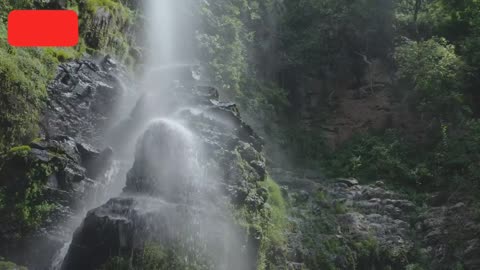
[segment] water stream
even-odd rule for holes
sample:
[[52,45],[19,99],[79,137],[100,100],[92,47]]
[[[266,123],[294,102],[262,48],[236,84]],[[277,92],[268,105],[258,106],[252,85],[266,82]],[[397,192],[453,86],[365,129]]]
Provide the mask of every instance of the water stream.
[[[163,94],[170,90],[184,77],[190,76],[194,79],[199,79],[199,75],[192,67],[195,62],[193,43],[195,18],[187,1],[165,0],[147,0],[144,5],[147,24],[145,28],[146,46],[146,53],[144,61],[144,73],[137,83],[140,87],[123,98],[119,107],[124,109],[116,113],[116,119],[109,119],[114,124],[112,130],[108,131],[105,140],[105,145],[111,145],[114,149],[115,155],[112,167],[105,175],[106,182],[102,194],[90,205],[91,209],[100,206],[112,198],[119,196],[126,185],[126,176],[128,171],[135,168],[134,162],[143,162],[142,168],[149,167],[150,173],[155,173],[155,179],[176,179],[176,183],[165,182],[152,184],[152,188],[162,192],[160,198],[145,199],[151,207],[158,207],[159,200],[169,200],[171,196],[179,196],[185,200],[190,200],[189,204],[200,204],[208,200],[203,200],[202,190],[207,186],[198,156],[200,150],[195,140],[195,135],[177,119],[178,112],[189,108],[176,108],[173,112],[169,106],[171,101]],[[167,140],[176,144],[171,146],[156,148],[148,148],[159,141],[158,135],[155,131],[155,126],[160,126],[171,133],[164,135],[177,137]],[[71,241],[67,241],[52,263],[52,269],[57,270],[62,269],[62,263],[69,249]],[[80,216],[71,221],[71,227],[79,227],[82,220],[86,213],[82,213]],[[147,158],[138,157],[139,140],[146,144],[146,148],[140,152]],[[191,222],[198,225],[202,220],[194,215]],[[186,182],[179,185],[179,169]],[[174,160],[158,160],[159,157],[173,157],[178,157]],[[203,224],[201,230],[210,230],[214,227]],[[159,153],[157,149],[161,149],[167,153]],[[176,151],[174,155],[167,151]],[[148,104],[152,101],[156,104]],[[135,152],[137,148],[137,158]]]

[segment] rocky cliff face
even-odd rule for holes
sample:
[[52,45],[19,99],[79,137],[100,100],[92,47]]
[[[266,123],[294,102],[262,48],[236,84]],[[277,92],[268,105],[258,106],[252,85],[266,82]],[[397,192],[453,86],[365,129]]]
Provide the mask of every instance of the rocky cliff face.
[[328,180],[314,172],[288,171],[280,169],[272,169],[272,174],[286,190],[292,209],[290,216],[293,229],[289,230],[288,258],[291,269],[443,269],[478,269],[478,256],[472,254],[479,254],[478,237],[478,223],[467,198],[463,202],[455,199],[436,207],[442,195],[438,194],[427,200],[420,206],[404,194],[391,190],[381,181],[368,185],[360,185],[356,179],[338,179]]
[[258,265],[265,264],[265,255],[267,236],[265,232],[269,225],[264,222],[254,224],[252,218],[268,221],[268,209],[266,205],[269,192],[262,187],[266,174],[262,150],[263,144],[260,138],[242,121],[234,104],[218,102],[218,92],[212,88],[184,83],[158,95],[154,94],[140,100],[142,110],[136,109],[122,128],[139,128],[128,121],[135,121],[140,113],[151,111],[149,106],[157,106],[168,99],[170,111],[177,112],[167,117],[147,121],[146,129],[136,145],[135,161],[128,175],[123,194],[100,207],[89,212],[81,227],[76,232],[62,269],[94,269],[111,267],[112,263],[133,261],[134,267],[141,269],[146,262],[145,255],[152,245],[166,254],[174,254],[173,256],[150,258],[163,267],[171,267],[175,264],[196,269],[256,269]]
[[106,127],[105,122],[114,110],[113,105],[122,94],[122,89],[117,76],[124,74],[115,67],[115,63],[108,57],[101,61],[83,60],[70,62],[59,66],[56,78],[48,87],[49,95],[48,105],[45,109],[42,122],[44,136],[27,145],[13,148],[2,156],[0,167],[0,189],[5,196],[1,201],[1,218],[12,221],[0,223],[0,254],[32,269],[48,269],[57,253],[71,233],[71,223],[75,223],[78,215],[88,210],[96,199],[101,198],[106,180],[106,173],[110,168],[113,154],[112,149],[107,147],[102,151],[89,144],[101,145],[101,139]]
[[78,141],[100,146],[104,140],[105,132],[113,115],[119,111],[117,107],[123,96],[127,95],[127,90],[131,83],[124,67],[118,64],[108,56],[98,61],[86,60],[78,60],[66,63],[59,66],[56,77],[48,87],[49,98],[43,116],[42,123],[43,131],[47,137],[56,134],[68,135]]

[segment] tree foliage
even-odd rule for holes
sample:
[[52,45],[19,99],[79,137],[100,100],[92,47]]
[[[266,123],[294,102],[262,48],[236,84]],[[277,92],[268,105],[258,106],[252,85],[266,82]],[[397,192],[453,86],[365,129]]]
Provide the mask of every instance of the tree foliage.
[[398,65],[398,69],[399,75],[405,84],[403,87],[407,87],[413,89],[413,96],[410,102],[421,112],[429,113],[433,117],[439,118],[442,120],[458,120],[460,116],[466,109],[464,106],[464,96],[462,92],[464,71],[465,71],[463,61],[456,55],[454,46],[447,43],[445,39],[439,38],[435,38],[420,42],[410,41],[396,48],[395,59]]
[[393,29],[392,24],[393,16],[392,1],[369,0],[365,1],[331,0],[304,0],[302,1],[285,1],[285,7],[286,11],[281,22],[281,40],[287,63],[301,69],[314,76],[337,76],[346,75],[361,76],[362,54],[371,57],[387,56],[391,47]]
[[271,37],[265,33],[272,30],[274,22],[271,16],[276,12],[277,0],[260,1],[254,0],[235,0],[231,1],[215,0],[202,3],[199,7],[202,26],[197,33],[198,48],[200,57],[206,65],[212,81],[220,88],[222,95],[234,100],[240,107],[251,124],[264,135],[270,137],[278,128],[278,121],[289,105],[287,98],[287,92],[278,85],[276,81],[262,78],[259,67],[262,63],[257,56],[262,54],[270,48]]
[[81,57],[86,49],[83,39],[90,31],[85,30],[90,26],[87,22],[91,22],[98,8],[112,9],[112,26],[101,41],[108,40],[97,47],[88,49],[92,52],[99,51],[112,53],[121,59],[132,64],[136,61],[130,56],[132,42],[132,37],[127,38],[121,30],[130,27],[134,17],[132,11],[116,1],[108,0],[68,1],[69,8],[80,9],[81,37],[80,43],[76,47],[70,48],[14,48],[9,46],[6,40],[7,33],[6,24],[8,13],[15,9],[28,9],[51,8],[49,1],[25,0],[20,1],[14,0],[0,0],[0,48],[0,153],[15,145],[27,143],[38,136],[39,129],[38,124],[40,113],[44,106],[47,95],[47,85],[54,76],[58,65],[63,62]]

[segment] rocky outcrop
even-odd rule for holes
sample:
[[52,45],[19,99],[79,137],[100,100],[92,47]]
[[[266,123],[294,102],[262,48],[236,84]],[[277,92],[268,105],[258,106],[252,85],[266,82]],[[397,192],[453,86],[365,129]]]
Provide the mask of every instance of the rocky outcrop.
[[108,56],[97,60],[87,59],[70,61],[59,66],[56,77],[48,86],[48,100],[41,119],[42,137],[27,145],[12,148],[1,157],[0,178],[0,204],[2,220],[10,222],[0,222],[0,255],[32,269],[46,269],[50,267],[56,252],[60,250],[69,237],[78,216],[88,210],[104,191],[106,172],[110,169],[113,156],[113,149],[102,146],[109,119],[119,108],[115,106],[125,96],[126,90],[123,85],[129,83],[125,69]]
[[461,194],[438,194],[425,196],[422,207],[413,202],[405,194],[388,189],[382,181],[367,185],[359,184],[356,179],[346,178],[328,180],[317,173],[304,171],[286,171],[282,169],[271,169],[272,176],[284,187],[293,208],[290,215],[293,229],[289,231],[288,255],[292,269],[391,269],[479,269],[478,255],[480,251],[479,238],[480,224],[475,206],[468,197]]
[[141,18],[142,9],[140,8],[142,0],[122,0],[121,1],[109,2],[109,4],[97,1],[79,1],[80,31],[88,48],[93,52],[101,52],[115,55],[117,59],[131,66],[135,65],[139,60],[141,56],[137,44],[141,39],[139,38],[143,33]]
[[[173,89],[157,95],[153,93],[147,98],[141,98],[137,107],[121,128],[138,128],[142,126],[134,119],[153,119],[146,122],[146,129],[136,145],[135,163],[127,175],[127,181],[122,196],[111,200],[106,204],[89,212],[81,227],[76,232],[64,263],[61,269],[96,269],[115,257],[128,258],[132,261],[137,261],[137,254],[141,254],[148,244],[154,244],[166,250],[173,250],[184,263],[195,263],[197,269],[255,269],[260,257],[260,245],[263,235],[261,228],[234,213],[242,209],[257,219],[267,218],[261,213],[269,213],[265,206],[268,195],[261,186],[266,174],[264,159],[261,153],[263,146],[261,139],[241,120],[235,104],[218,102],[218,94],[214,88],[195,85],[192,81],[179,85],[173,84]],[[168,100],[168,109],[176,113],[166,116],[145,114],[164,103]]]
[[[432,269],[466,269],[471,270],[476,269],[480,269],[480,224],[478,208],[474,205],[469,204],[468,201],[463,202],[457,199],[455,199],[443,205],[427,208],[421,215],[417,224],[417,233],[431,258],[431,265]],[[467,197],[458,194],[457,198]]]
[[376,259],[374,256],[366,260],[358,262],[360,269],[368,269],[373,265],[381,269],[388,267],[391,269],[404,269],[407,265],[412,264],[417,260],[415,241],[412,234],[413,229],[411,223],[416,213],[416,206],[404,196],[388,190],[384,188],[383,183],[379,182],[374,185],[347,185],[341,182],[336,182],[328,192],[334,204],[341,204],[346,208],[345,213],[339,213],[336,218],[340,227],[340,232],[350,239],[365,239],[374,243],[379,255]]
[[415,228],[411,225],[418,211],[417,207],[404,196],[386,189],[381,181],[371,185],[360,185],[356,179],[338,179],[331,181],[325,179],[318,175],[284,171],[280,169],[272,169],[272,175],[282,184],[286,185],[293,209],[291,218],[296,229],[289,233],[289,258],[292,269],[303,269],[298,267],[302,266],[311,269],[403,269],[414,266],[420,259],[418,253],[420,248],[417,244],[414,235]]
[[9,196],[3,199],[3,205],[0,210],[0,215],[5,222],[0,222],[0,245],[1,255],[28,266],[32,269],[41,269],[48,268],[58,249],[62,247],[64,238],[68,235],[70,228],[64,224],[76,215],[88,209],[102,183],[101,178],[109,164],[112,154],[110,148],[100,152],[87,144],[75,142],[72,138],[64,136],[57,136],[44,140],[33,141],[30,145],[13,148],[3,156],[0,168],[0,190]]
[[48,87],[48,97],[47,106],[43,114],[42,125],[45,136],[64,135],[69,136],[80,142],[84,142],[99,146],[104,136],[105,131],[108,126],[108,121],[117,110],[114,106],[120,103],[121,98],[126,95],[127,88],[124,86],[129,84],[129,80],[124,69],[108,56],[102,59],[98,62],[86,59],[82,60],[77,60],[60,65],[56,77]]

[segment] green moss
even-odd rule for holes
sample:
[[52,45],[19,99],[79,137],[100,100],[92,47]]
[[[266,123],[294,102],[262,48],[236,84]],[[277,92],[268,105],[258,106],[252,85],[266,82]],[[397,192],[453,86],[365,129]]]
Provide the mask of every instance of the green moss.
[[12,147],[9,151],[8,150],[9,154],[11,154],[24,156],[29,155],[27,154],[31,152],[31,147],[27,145],[22,145],[24,146],[20,146]]
[[327,195],[324,190],[320,190],[315,193],[315,197],[316,201],[317,201],[321,203],[326,201],[327,199]]
[[11,149],[3,158],[0,167],[0,198],[0,216],[2,220],[8,220],[12,227],[9,237],[17,238],[22,236],[41,226],[51,212],[55,209],[55,205],[46,196],[44,187],[48,180],[49,176],[55,172],[60,164],[56,164],[39,160],[32,156],[28,146],[20,146]]
[[357,257],[354,249],[348,243],[347,239],[338,236],[338,225],[336,221],[337,212],[343,212],[347,210],[342,208],[342,211],[338,211],[337,204],[332,202],[332,200],[326,192],[319,190],[308,200],[301,199],[292,201],[292,210],[289,214],[298,222],[294,230],[302,231],[302,246],[311,253],[305,259],[305,264],[307,269],[323,269],[332,270],[339,269],[337,264],[340,260],[346,269],[356,269]]
[[46,57],[41,51],[33,49],[15,49],[9,48],[3,51],[0,46],[0,87],[2,90],[0,93],[0,130],[0,151],[14,144],[29,141],[35,136],[38,130],[37,124],[38,120],[39,112],[43,105],[43,101],[46,96],[46,86],[50,79],[54,76],[56,61],[52,58]]
[[[44,105],[44,101],[47,95],[46,87],[49,82],[54,76],[59,60],[58,58],[49,53],[47,49],[29,48],[14,48],[9,46],[5,39],[1,39],[0,44],[0,152],[8,150],[11,146],[31,141],[38,134],[38,119],[40,111]],[[0,36],[6,36],[6,28],[4,22],[0,22]]]
[[247,197],[246,201],[257,200],[263,200],[260,198],[256,198],[260,189],[266,190],[268,198],[265,204],[259,208],[248,204],[231,207],[235,217],[236,223],[245,229],[251,238],[260,239],[259,244],[259,253],[257,259],[257,269],[261,270],[266,269],[281,269],[285,266],[284,253],[287,242],[286,236],[287,216],[287,203],[283,197],[281,189],[269,175],[265,181],[257,182],[258,186],[257,189],[253,189]]
[[268,191],[268,198],[267,203],[270,208],[269,209],[270,226],[269,227],[266,235],[272,245],[283,246],[286,244],[285,233],[285,227],[287,223],[287,206],[280,187],[269,175],[266,180],[263,184]]
[[0,270],[29,270],[25,267],[19,266],[11,262],[1,261],[0,259]]
[[348,212],[348,208],[347,207],[344,203],[340,202],[336,202],[332,205],[334,205],[334,210],[335,214],[340,215],[340,214],[344,214]]
[[182,256],[186,254],[173,248],[165,248],[159,245],[153,243],[149,243],[144,246],[142,250],[135,251],[131,257],[126,257],[116,256],[111,258],[97,270],[146,270],[169,269],[198,270],[208,270],[213,268],[205,261],[192,259],[187,256]]
[[119,3],[112,0],[87,0],[86,3],[87,10],[92,13],[94,13],[100,8],[105,8],[112,11],[123,7],[122,4]]
[[[135,19],[134,12],[115,0],[89,0],[85,1],[68,1],[68,8],[78,11],[80,16],[81,32],[81,37],[78,45],[72,48],[14,48],[9,46],[6,39],[0,39],[0,152],[7,151],[11,146],[29,142],[39,134],[38,120],[40,112],[45,104],[47,94],[46,87],[54,76],[59,63],[78,58],[90,47],[90,52],[99,51],[112,54],[122,61],[129,56],[129,49],[133,43],[133,37],[127,37],[124,31],[132,26]],[[100,33],[100,44],[93,46],[85,42],[85,37],[92,33],[91,24],[94,20],[95,12],[100,8],[104,8],[112,14],[111,26],[104,32]],[[34,1],[19,1],[7,0],[2,2],[2,7],[0,11],[0,36],[6,37],[7,33],[6,24],[6,18],[10,10],[17,9],[34,9]]]
[[45,49],[45,53],[49,54],[59,62],[64,62],[72,60],[80,57],[79,52],[75,49],[71,47],[67,47],[69,48],[47,48]]
[[[102,52],[114,55],[118,59],[123,62],[130,61],[133,59],[130,48],[135,47],[135,39],[134,35],[129,35],[125,30],[132,28],[135,22],[137,17],[135,12],[117,1],[109,0],[88,0],[79,6],[80,14],[80,29],[83,34],[86,47],[85,49],[90,53]],[[105,26],[100,27],[93,24],[97,21],[95,17],[100,9],[110,14],[111,18]],[[131,62],[129,65],[134,66]]]
[[362,258],[378,258],[379,251],[378,248],[378,244],[376,240],[372,237],[368,237],[370,238],[363,239],[357,242],[354,242],[353,245],[357,253],[357,257]]

